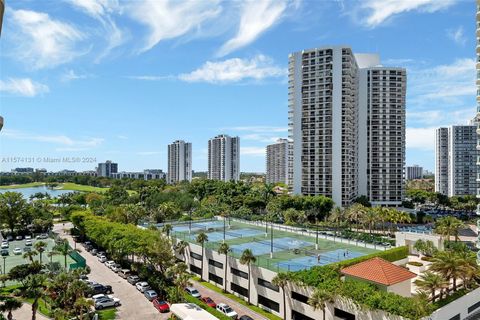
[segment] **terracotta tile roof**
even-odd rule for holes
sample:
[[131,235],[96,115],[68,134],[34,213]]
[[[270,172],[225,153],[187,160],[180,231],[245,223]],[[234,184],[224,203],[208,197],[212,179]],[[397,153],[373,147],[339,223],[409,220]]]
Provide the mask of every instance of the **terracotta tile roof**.
[[411,272],[404,268],[393,264],[385,260],[378,257],[376,257],[365,261],[345,268],[341,270],[343,274],[363,279],[388,286],[408,280],[417,277],[415,273]]

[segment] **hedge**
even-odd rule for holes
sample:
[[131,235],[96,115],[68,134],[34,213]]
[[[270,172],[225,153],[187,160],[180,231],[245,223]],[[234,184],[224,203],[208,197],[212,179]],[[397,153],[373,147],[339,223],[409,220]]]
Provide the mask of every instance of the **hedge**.
[[331,266],[341,269],[370,259],[375,257],[379,257],[385,260],[392,262],[404,259],[408,257],[409,250],[407,246],[403,246],[401,247],[397,247],[387,250],[355,258],[349,260],[345,260],[334,264]]
[[189,295],[185,294],[184,296],[184,300],[188,303],[192,303],[197,305],[208,312],[216,317],[221,320],[230,320],[232,319],[228,317],[222,313],[211,307],[207,305],[200,300]]

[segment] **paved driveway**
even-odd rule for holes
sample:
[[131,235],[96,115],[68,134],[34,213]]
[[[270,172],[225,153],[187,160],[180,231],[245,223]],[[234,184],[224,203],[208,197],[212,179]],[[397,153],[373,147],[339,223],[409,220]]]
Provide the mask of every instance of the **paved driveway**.
[[[97,258],[85,251],[81,251],[80,253],[86,260],[87,265],[91,268],[91,272],[88,278],[99,283],[111,285],[114,292],[113,295],[121,300],[122,305],[117,308],[117,319],[125,320],[148,319],[168,319],[169,314],[160,314],[146,298],[133,286],[106,267],[104,264],[99,262]],[[73,248],[74,244],[72,238],[64,233],[62,229],[71,227],[71,224],[66,224],[64,228],[61,224],[55,226],[54,230],[59,233],[62,237],[67,238]],[[81,250],[83,246],[76,246]]]
[[[13,319],[18,320],[31,319],[32,314],[31,305],[32,304],[24,303],[20,309],[13,312]],[[36,318],[38,320],[48,320],[50,319],[41,314],[37,311]],[[7,313],[4,313],[5,317],[6,317]]]

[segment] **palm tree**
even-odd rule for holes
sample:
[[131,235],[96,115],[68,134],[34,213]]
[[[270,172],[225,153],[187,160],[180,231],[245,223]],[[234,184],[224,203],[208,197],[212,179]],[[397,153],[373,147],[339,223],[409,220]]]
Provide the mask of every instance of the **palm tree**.
[[83,320],[84,319],[83,316],[85,311],[88,313],[94,304],[93,300],[87,299],[83,297],[81,297],[75,301],[74,306],[80,316],[79,319]]
[[218,251],[219,254],[223,254],[225,255],[225,259],[224,270],[225,271],[224,278],[224,292],[226,292],[227,288],[227,278],[228,260],[228,254],[230,250],[230,248],[228,244],[224,242],[220,244]]
[[177,253],[183,256],[184,258],[185,263],[187,263],[186,253],[186,249],[189,247],[189,243],[187,241],[181,240],[176,244],[175,248]]
[[204,248],[205,242],[208,242],[208,236],[203,232],[202,232],[198,234],[196,238],[196,242],[200,243],[202,247],[202,251],[201,270],[201,279],[203,282],[203,278],[204,254]]
[[44,293],[44,288],[45,276],[38,274],[36,275],[31,275],[27,276],[24,289],[24,294],[25,296],[33,299],[32,308],[32,320],[36,320],[36,315],[38,307],[38,301],[43,297]]
[[34,262],[33,257],[37,255],[38,253],[35,251],[27,251],[29,252],[25,252],[23,256],[24,259],[29,259],[32,264]]
[[342,208],[338,207],[334,207],[330,212],[328,219],[330,222],[334,223],[336,228],[335,233],[336,234],[340,226],[340,223],[346,219],[344,219],[345,213],[345,212]]
[[280,271],[272,280],[272,284],[282,289],[283,297],[283,308],[284,314],[283,318],[287,320],[286,313],[286,294],[285,289],[288,284],[290,277],[287,273],[281,272]]
[[[421,292],[425,292],[430,294],[432,303],[435,302],[436,290],[438,289],[442,290],[444,288],[448,287],[448,282],[440,275],[436,273],[429,271],[425,271],[427,272],[422,273],[419,279],[415,281],[415,283]],[[441,298],[441,292],[440,294],[440,300]]]
[[457,253],[460,260],[460,265],[459,267],[461,271],[460,273],[460,277],[462,280],[464,288],[468,289],[470,284],[472,283],[474,279],[480,277],[480,269],[477,263],[476,255],[474,253],[466,251]]
[[462,276],[462,270],[461,266],[462,262],[457,253],[452,251],[441,251],[436,254],[432,259],[432,263],[429,270],[436,272],[438,272],[442,277],[448,281],[453,280],[453,289],[455,292],[457,288],[456,281],[457,279]]
[[45,250],[47,246],[47,243],[43,241],[39,241],[34,244],[36,250],[39,254],[40,263],[42,263],[42,255]]
[[171,224],[165,224],[162,228],[162,232],[166,234],[168,238],[169,236],[170,238],[170,234],[173,228]]
[[56,245],[52,250],[53,254],[57,254],[65,256],[64,257],[64,266],[66,270],[67,268],[67,256],[73,252],[74,251],[69,245],[67,240],[65,240],[61,243]]
[[12,311],[14,311],[21,308],[23,304],[21,300],[11,297],[6,297],[2,304],[0,306],[0,312],[7,312],[7,318],[8,320],[12,320],[13,316]]
[[364,225],[368,226],[369,232],[371,235],[373,228],[374,228],[377,221],[379,220],[378,209],[374,208],[371,208],[367,210],[365,215],[363,217],[362,221],[364,224]]
[[454,236],[456,243],[459,239],[459,232],[463,227],[464,226],[462,221],[456,218],[451,216],[447,216],[438,220],[437,221],[435,225],[435,232],[439,234],[443,237],[446,237],[449,241],[451,236]]
[[358,229],[358,224],[363,218],[363,217],[366,213],[366,209],[363,205],[356,203],[355,203],[347,209],[347,218],[352,224],[355,223],[357,227],[357,231]]
[[252,274],[251,273],[251,264],[256,262],[256,257],[255,257],[250,249],[245,249],[242,254],[240,258],[240,263],[248,266],[248,271],[249,276],[248,281],[248,302],[250,305],[250,297],[251,293],[250,289],[251,283]]
[[325,310],[326,308],[326,304],[333,301],[333,295],[329,292],[323,289],[315,289],[311,296],[308,300],[308,304],[315,310],[322,310],[323,314],[323,319],[326,319],[326,314]]

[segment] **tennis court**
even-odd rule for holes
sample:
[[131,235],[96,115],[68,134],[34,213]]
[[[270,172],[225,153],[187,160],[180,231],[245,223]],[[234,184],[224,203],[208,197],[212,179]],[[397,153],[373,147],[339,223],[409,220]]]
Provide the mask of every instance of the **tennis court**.
[[308,269],[315,266],[321,266],[330,264],[342,261],[351,259],[365,255],[365,253],[356,252],[343,249],[338,249],[333,251],[325,252],[316,256],[312,255],[296,258],[291,259],[286,261],[278,262],[277,265],[279,268],[288,271],[296,271]]

